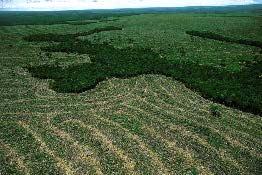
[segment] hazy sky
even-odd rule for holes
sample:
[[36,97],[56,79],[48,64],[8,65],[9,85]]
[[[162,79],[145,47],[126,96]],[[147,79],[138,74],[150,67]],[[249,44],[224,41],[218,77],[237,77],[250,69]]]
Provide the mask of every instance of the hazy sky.
[[193,6],[210,6],[219,5],[217,6],[224,5],[239,5],[257,3],[262,3],[262,0],[11,0],[12,3],[5,4],[5,7],[10,8],[34,9],[58,9],[62,10],[69,9],[102,9],[121,8],[154,7],[170,7]]

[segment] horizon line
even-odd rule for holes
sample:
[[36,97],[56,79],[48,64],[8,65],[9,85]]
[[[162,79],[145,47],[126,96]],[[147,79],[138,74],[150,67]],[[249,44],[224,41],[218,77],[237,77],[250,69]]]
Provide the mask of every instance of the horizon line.
[[49,8],[0,8],[0,11],[26,11],[47,11],[79,11],[84,10],[82,11],[95,10],[116,10],[139,9],[144,9],[161,8],[185,8],[190,7],[195,8],[220,7],[225,7],[242,6],[260,5],[262,5],[261,3],[252,3],[248,4],[239,4],[235,5],[229,4],[231,5],[202,5],[196,6],[192,5],[184,6],[174,6],[160,7],[162,6],[156,7],[149,7],[151,6],[145,7],[132,7],[114,8],[86,8],[88,9],[75,8],[69,9],[71,8],[66,9],[56,8],[51,9]]

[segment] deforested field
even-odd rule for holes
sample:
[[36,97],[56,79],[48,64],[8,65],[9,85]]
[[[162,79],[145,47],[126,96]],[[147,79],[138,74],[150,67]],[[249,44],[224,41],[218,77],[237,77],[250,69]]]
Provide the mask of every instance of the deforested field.
[[126,13],[114,14],[101,12],[97,15],[85,15],[84,11],[71,17],[69,13],[41,12],[11,12],[0,12],[0,175],[21,174],[32,174],[36,175],[49,174],[74,175],[91,174],[116,174],[195,175],[199,174],[234,175],[262,175],[262,21],[261,10],[248,12],[200,13],[143,13],[139,10],[140,14]]

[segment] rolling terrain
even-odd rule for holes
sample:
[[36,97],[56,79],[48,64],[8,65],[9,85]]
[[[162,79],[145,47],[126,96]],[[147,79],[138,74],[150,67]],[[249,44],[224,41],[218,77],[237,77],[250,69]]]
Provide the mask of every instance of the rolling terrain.
[[0,174],[78,174],[209,174],[252,174],[256,175],[261,174],[262,150],[261,110],[262,102],[262,74],[261,67],[262,17],[256,13],[207,13],[150,14],[128,15],[89,19],[76,19],[50,24],[26,25],[0,25],[0,32]]

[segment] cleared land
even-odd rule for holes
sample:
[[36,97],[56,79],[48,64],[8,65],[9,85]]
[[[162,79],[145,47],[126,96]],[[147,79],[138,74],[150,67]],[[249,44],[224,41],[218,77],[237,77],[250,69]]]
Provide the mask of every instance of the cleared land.
[[[240,102],[247,106],[253,104],[250,112],[261,113],[261,48],[252,46],[188,35],[185,31],[208,31],[231,39],[262,42],[261,28],[262,18],[251,13],[246,15],[232,14],[225,15],[215,14],[153,14],[119,17],[108,20],[94,19],[98,22],[75,21],[73,25],[66,23],[47,25],[34,25],[0,26],[0,70],[0,99],[0,174],[261,174],[262,129],[261,116],[240,111],[247,110]],[[101,68],[91,79],[83,72],[106,64],[115,66],[117,74],[104,74]],[[150,72],[162,64],[164,60],[170,66],[177,65],[177,69],[171,75],[160,72]],[[215,95],[222,97],[223,104],[231,94],[228,104],[234,99],[236,110],[209,100],[213,98],[217,100]],[[148,57],[153,58],[146,62],[149,72],[138,72],[146,67],[140,67]],[[145,55],[134,64],[133,59],[119,59],[121,54],[135,59]],[[75,85],[82,93],[70,93],[71,85]],[[219,77],[231,75],[219,82]],[[101,73],[101,79],[96,79],[97,73]],[[242,82],[251,76],[250,81]],[[109,60],[104,59],[107,52]],[[230,83],[232,76],[235,81]],[[84,86],[88,89],[81,90]]]

